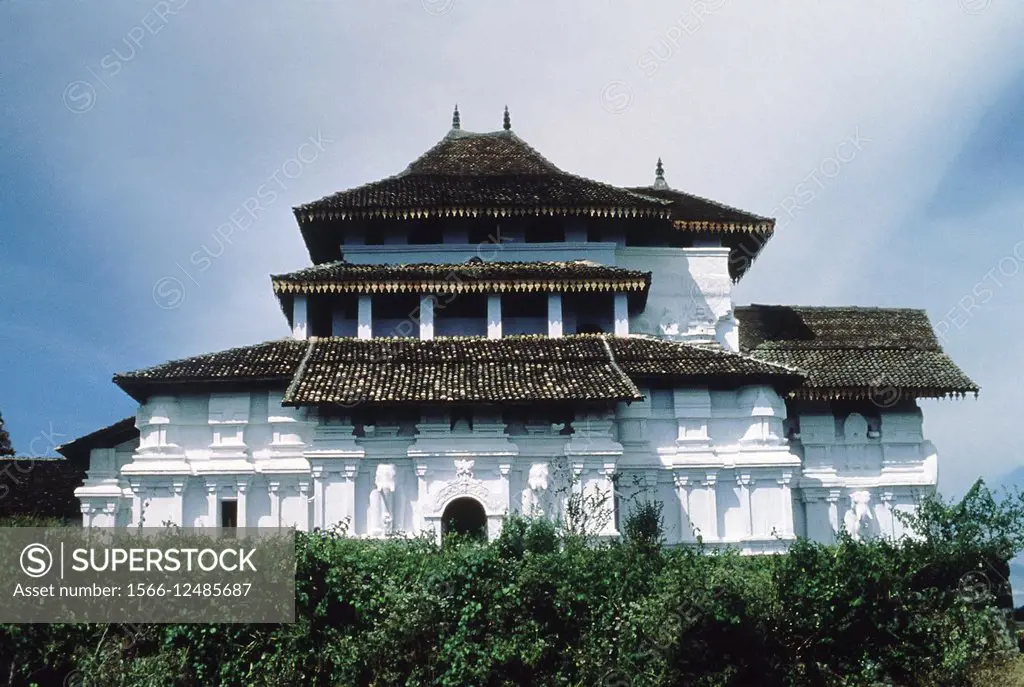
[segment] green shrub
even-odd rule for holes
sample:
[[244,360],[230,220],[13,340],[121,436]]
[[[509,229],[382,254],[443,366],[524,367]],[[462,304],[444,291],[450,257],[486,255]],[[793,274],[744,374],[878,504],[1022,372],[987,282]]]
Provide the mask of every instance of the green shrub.
[[430,537],[368,541],[344,537],[344,530],[297,535],[296,623],[285,625],[149,625],[132,632],[116,625],[29,625],[0,627],[0,681],[10,675],[11,684],[58,684],[74,669],[84,684],[123,685],[609,685],[779,685],[967,685],[980,667],[1006,665],[1017,649],[998,601],[1006,588],[999,567],[1024,543],[1024,511],[1020,494],[998,501],[980,484],[958,505],[930,498],[908,522],[921,536],[897,541],[856,542],[844,536],[830,547],[799,540],[786,555],[753,557],[662,545],[661,504],[640,501],[622,526],[623,540],[602,542],[545,521],[509,517],[500,536],[488,545],[454,537],[439,547]]

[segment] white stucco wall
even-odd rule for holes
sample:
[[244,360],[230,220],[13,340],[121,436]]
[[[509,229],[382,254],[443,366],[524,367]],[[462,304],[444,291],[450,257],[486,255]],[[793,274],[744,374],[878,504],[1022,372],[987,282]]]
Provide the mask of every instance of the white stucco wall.
[[[438,530],[445,505],[461,495],[476,499],[484,506],[492,536],[506,513],[520,511],[530,465],[543,462],[551,469],[549,515],[555,518],[571,482],[584,491],[610,490],[610,475],[619,473],[620,518],[638,497],[662,500],[669,543],[693,541],[694,528],[707,544],[736,546],[749,553],[781,550],[796,534],[830,542],[853,510],[855,494],[867,494],[870,534],[902,534],[892,512],[912,508],[917,498],[936,484],[934,447],[922,437],[920,412],[881,413],[869,437],[867,420],[823,414],[800,416],[800,438],[784,437],[787,404],[769,387],[752,386],[730,392],[700,388],[644,389],[645,401],[620,405],[606,416],[578,416],[569,435],[560,424],[505,425],[497,415],[475,413],[472,430],[460,426],[453,432],[444,413],[401,425],[360,428],[280,405],[281,391],[156,397],[139,408],[140,443],[94,450],[87,482],[78,491],[86,526],[157,526],[167,522],[197,526],[218,524],[222,499],[238,499],[239,525],[323,527],[346,521],[352,536],[371,536],[375,479],[379,465],[395,465],[392,531]],[[603,533],[615,534],[614,523],[605,523]]]

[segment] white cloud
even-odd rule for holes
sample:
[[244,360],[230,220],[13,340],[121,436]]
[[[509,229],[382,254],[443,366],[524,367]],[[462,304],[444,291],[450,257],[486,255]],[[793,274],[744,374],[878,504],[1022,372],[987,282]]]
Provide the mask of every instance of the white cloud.
[[[660,155],[672,185],[779,218],[782,227],[739,289],[743,301],[870,304],[878,285],[866,281],[890,243],[917,217],[979,118],[1020,62],[1019,32],[1024,6],[996,2],[978,14],[967,13],[959,1],[760,4],[738,0],[597,5],[579,0],[552,5],[534,0],[500,7],[463,0],[424,3],[412,1],[391,6],[328,2],[266,2],[189,3],[155,35],[148,35],[114,77],[100,63],[140,21],[139,7],[6,3],[3,61],[6,118],[16,124],[26,166],[52,172],[74,214],[103,218],[104,235],[80,232],[74,222],[59,230],[76,250],[117,255],[122,289],[132,294],[124,320],[162,332],[150,345],[155,356],[172,357],[278,336],[285,330],[266,275],[301,265],[307,259],[289,206],[397,172],[445,133],[454,101],[458,101],[467,130],[497,129],[507,102],[516,132],[566,170],[619,184],[648,183]],[[195,288],[176,272],[228,216],[319,126],[338,142],[288,187],[265,216],[211,265]],[[787,224],[778,205],[846,139],[857,132],[870,141]],[[94,84],[96,103],[84,114],[69,113],[60,99],[72,80],[98,81],[94,73],[110,78]],[[153,284],[169,274],[191,289],[182,307],[165,312],[152,301]],[[896,279],[885,285],[892,304],[916,305],[925,290]],[[628,107],[613,115],[601,99],[609,82],[627,84]],[[967,452],[952,433],[976,430],[931,422],[936,443]],[[958,358],[981,360],[986,342],[979,339],[957,351]],[[983,432],[1006,437],[988,422]]]

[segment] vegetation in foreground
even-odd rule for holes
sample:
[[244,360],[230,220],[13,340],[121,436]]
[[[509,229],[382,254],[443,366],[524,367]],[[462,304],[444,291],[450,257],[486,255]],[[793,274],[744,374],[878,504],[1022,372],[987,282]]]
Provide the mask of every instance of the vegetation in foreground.
[[0,626],[0,679],[11,685],[60,685],[71,672],[78,685],[562,685],[566,686],[721,685],[876,685],[967,686],[1024,684],[1024,669],[1006,613],[1000,607],[1006,563],[1024,542],[1024,497],[1019,493],[998,501],[979,482],[959,505],[928,498],[910,521],[920,538],[859,543],[845,537],[834,547],[799,541],[787,555],[756,557],[661,547],[660,503],[636,502],[620,542],[597,542],[571,528],[511,517],[498,540],[487,544],[450,538],[442,548],[423,538],[374,542],[344,538],[339,531],[298,534],[297,619],[290,625],[36,625]]

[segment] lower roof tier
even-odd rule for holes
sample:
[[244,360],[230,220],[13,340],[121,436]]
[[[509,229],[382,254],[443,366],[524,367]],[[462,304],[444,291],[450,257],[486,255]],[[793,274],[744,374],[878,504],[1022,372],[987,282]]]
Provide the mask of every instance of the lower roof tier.
[[114,381],[137,400],[153,395],[200,387],[268,383],[286,387],[285,406],[424,403],[520,403],[527,402],[630,401],[644,398],[635,384],[641,380],[733,386],[765,382],[786,391],[800,384],[804,376],[787,368],[722,350],[648,338],[582,334],[555,338],[531,335],[489,339],[473,337],[445,337],[425,341],[405,338],[358,339],[346,337],[314,337],[306,341],[280,340],[170,362],[147,369],[115,375]]
[[816,400],[847,399],[869,399],[883,407],[894,405],[901,398],[941,397],[977,393],[980,389],[944,352],[924,310],[883,308],[755,305],[735,308],[735,314],[740,323],[740,351],[761,360],[801,370],[807,374],[805,382],[792,393],[795,397]]
[[794,398],[828,399],[859,398],[890,405],[902,398],[939,397],[977,393],[978,387],[943,352],[923,311],[912,310],[751,306],[735,310],[741,323],[740,353],[644,336],[577,335],[554,338],[543,336],[512,336],[503,338],[443,337],[434,339],[317,337],[306,340],[283,339],[169,362],[146,369],[114,375],[114,382],[136,399],[193,389],[268,385],[286,389],[284,403],[292,406],[425,403],[627,402],[643,398],[636,384],[732,387],[765,383]]

